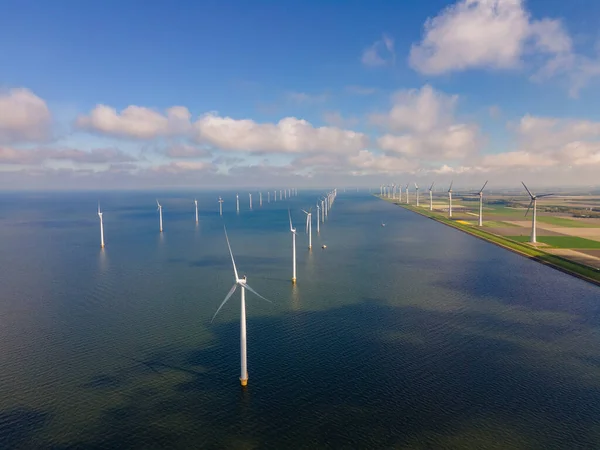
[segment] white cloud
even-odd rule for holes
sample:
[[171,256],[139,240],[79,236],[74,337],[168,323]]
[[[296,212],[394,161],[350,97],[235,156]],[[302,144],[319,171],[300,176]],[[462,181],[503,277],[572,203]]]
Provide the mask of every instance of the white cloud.
[[59,161],[71,161],[75,163],[90,164],[121,163],[138,161],[135,157],[125,153],[118,149],[112,148],[97,148],[90,151],[83,151],[78,149],[68,148],[46,148],[24,149],[18,149],[10,147],[0,147],[0,164],[38,165],[50,160]]
[[200,142],[207,143],[217,148],[224,150],[260,153],[302,153],[325,152],[348,152],[357,151],[369,145],[367,135],[334,127],[314,127],[307,121],[291,117],[287,117],[281,120],[277,124],[267,123],[260,124],[248,119],[238,120],[228,117],[222,117],[215,114],[206,114],[197,121],[194,125],[196,139]]
[[349,117],[347,118],[343,117],[339,111],[327,111],[323,113],[323,121],[329,125],[337,127],[349,127],[354,126],[358,124],[358,119],[355,117]]
[[523,0],[461,0],[443,10],[435,17],[427,19],[424,28],[424,34],[421,42],[412,45],[409,57],[409,64],[416,70],[427,75],[438,75],[446,73],[481,68],[507,70],[521,67],[526,60],[534,72],[532,79],[541,80],[560,75],[565,75],[569,78],[571,96],[576,96],[581,88],[591,79],[600,75],[600,60],[589,58],[574,52],[572,39],[560,20],[547,18],[534,20],[525,8]]
[[405,158],[401,158],[377,154],[367,150],[361,150],[358,154],[349,158],[349,163],[354,167],[353,174],[358,175],[362,175],[374,173],[381,174],[393,174],[416,171],[419,165],[415,160],[410,160]]
[[160,173],[169,173],[173,174],[175,173],[190,172],[194,171],[195,172],[214,171],[215,167],[212,163],[208,162],[200,161],[174,161],[164,165],[154,166],[149,169],[153,172]]
[[379,40],[374,43],[363,52],[361,59],[362,63],[365,65],[374,67],[394,64],[395,58],[394,40],[390,37],[386,35],[383,35],[381,40]]
[[21,142],[43,141],[49,139],[51,132],[51,114],[44,100],[37,96],[28,89],[18,88],[4,92],[0,92],[0,142],[5,144]]
[[301,104],[306,104],[323,103],[329,98],[329,94],[310,94],[302,92],[288,92],[286,96],[290,100],[296,103]]
[[461,159],[476,152],[481,144],[478,127],[474,124],[464,124],[457,122],[454,116],[454,112],[458,99],[456,95],[450,96],[435,90],[428,84],[419,90],[414,89],[397,92],[392,99],[393,105],[390,111],[384,114],[372,114],[369,119],[373,123],[394,131],[406,133],[400,135],[386,134],[377,139],[378,146],[385,151],[421,159]]
[[163,136],[183,134],[189,132],[191,128],[190,119],[191,115],[187,108],[180,106],[174,106],[166,110],[166,115],[148,108],[130,105],[119,113],[114,108],[104,105],[97,105],[88,116],[79,116],[75,124],[80,128],[109,135],[139,139],[151,139]]

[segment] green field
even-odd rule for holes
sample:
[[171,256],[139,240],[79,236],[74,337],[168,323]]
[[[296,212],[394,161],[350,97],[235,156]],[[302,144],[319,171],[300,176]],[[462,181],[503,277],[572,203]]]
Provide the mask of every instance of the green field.
[[600,219],[597,225],[569,219],[559,217],[547,216],[538,216],[537,221],[541,222],[546,224],[555,225],[559,227],[572,228],[596,228],[600,227]]
[[500,221],[489,221],[485,219],[485,215],[484,213],[483,223],[483,227],[495,227],[493,228],[511,227],[520,228],[519,226],[511,223]]
[[[600,242],[583,238],[571,236],[538,236],[537,241],[551,246],[556,248],[573,249],[600,249]],[[530,236],[508,236],[506,237],[518,242],[529,242]]]
[[494,215],[519,216],[525,216],[526,209],[512,208],[501,206],[486,205],[484,211],[484,215],[487,209],[487,213]]

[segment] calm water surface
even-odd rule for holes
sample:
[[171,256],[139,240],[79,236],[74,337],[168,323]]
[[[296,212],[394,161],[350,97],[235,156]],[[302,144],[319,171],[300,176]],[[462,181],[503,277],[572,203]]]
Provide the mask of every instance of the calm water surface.
[[[600,448],[600,292],[599,288],[362,193],[340,193],[331,214],[308,252],[302,209],[312,206],[318,193],[303,192],[298,198],[258,206],[258,194],[253,195],[254,211],[249,211],[247,193],[241,194],[241,214],[235,214],[235,193],[128,193],[0,194],[0,448],[404,448]],[[223,230],[226,223],[238,267],[257,291],[273,301],[273,305],[247,295],[249,388],[239,387],[239,294],[235,295],[211,326],[210,319],[234,281]],[[286,211],[289,205],[298,230],[298,285],[291,286],[291,242]],[[106,250],[100,250],[96,202],[100,198],[104,211]],[[164,235],[158,234],[157,194],[164,207]],[[194,195],[200,202],[200,224],[194,224]],[[224,195],[224,217],[218,217],[217,195]]]

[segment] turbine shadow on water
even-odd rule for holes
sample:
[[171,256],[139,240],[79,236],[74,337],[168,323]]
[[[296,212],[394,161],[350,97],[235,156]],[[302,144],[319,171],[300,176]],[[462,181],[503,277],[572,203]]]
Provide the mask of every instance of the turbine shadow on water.
[[[101,387],[102,391],[122,396],[122,402],[103,411],[98,426],[81,432],[82,440],[66,447],[146,448],[149,442],[174,448],[212,448],[252,446],[273,448],[318,447],[368,448],[426,446],[433,448],[569,448],[593,446],[597,439],[595,424],[600,413],[600,379],[591,379],[582,371],[565,372],[558,354],[555,360],[536,353],[518,339],[532,336],[530,324],[507,322],[494,313],[461,313],[412,307],[392,307],[377,299],[366,299],[360,303],[318,312],[289,312],[277,318],[248,318],[251,385],[246,394],[240,394],[238,381],[233,376],[239,364],[239,322],[214,323],[215,345],[195,350],[171,349],[138,360],[161,371],[162,375],[125,368],[115,374],[100,374],[118,381]],[[501,337],[491,331],[510,328],[510,339]],[[568,332],[561,326],[552,330],[558,337]],[[90,382],[91,390],[101,389]]]

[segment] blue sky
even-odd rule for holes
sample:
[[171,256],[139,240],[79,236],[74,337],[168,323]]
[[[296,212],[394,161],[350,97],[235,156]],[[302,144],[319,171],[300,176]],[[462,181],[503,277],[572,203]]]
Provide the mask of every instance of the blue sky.
[[217,2],[129,1],[80,2],[2,1],[0,23],[0,188],[45,187],[84,188],[103,186],[128,187],[296,184],[302,186],[321,186],[330,184],[365,185],[436,178],[442,181],[456,178],[469,185],[490,178],[507,185],[524,176],[541,184],[596,184],[600,160],[600,119],[598,111],[600,70],[599,41],[600,3],[592,1],[558,1],[480,0],[404,2]]

